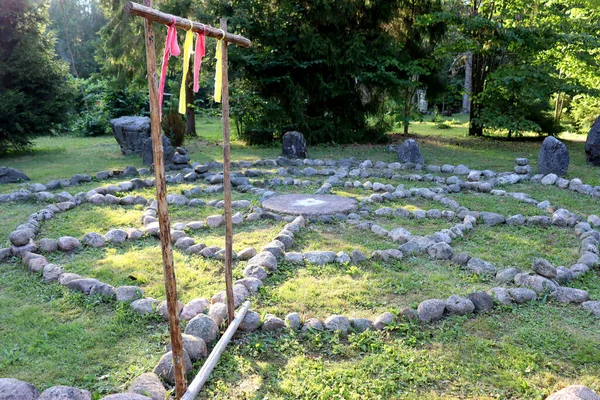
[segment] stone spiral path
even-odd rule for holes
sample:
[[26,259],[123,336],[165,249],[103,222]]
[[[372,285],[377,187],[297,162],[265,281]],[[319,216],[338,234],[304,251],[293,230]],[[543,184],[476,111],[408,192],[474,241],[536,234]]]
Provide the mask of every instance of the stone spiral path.
[[[534,300],[547,292],[554,301],[583,307],[596,317],[600,317],[600,302],[590,298],[586,291],[567,287],[570,281],[599,265],[600,217],[592,214],[585,221],[577,214],[522,193],[504,190],[517,183],[537,183],[571,191],[583,196],[600,197],[600,187],[593,187],[575,179],[568,181],[551,175],[532,177],[525,161],[517,158],[515,172],[474,171],[463,165],[443,166],[345,160],[290,160],[280,159],[233,163],[232,185],[238,193],[250,194],[261,203],[260,207],[247,200],[234,201],[236,225],[262,220],[287,221],[286,225],[262,249],[245,248],[236,255],[240,262],[245,262],[244,278],[235,281],[234,292],[236,308],[254,294],[282,262],[293,265],[360,264],[370,259],[382,262],[421,256],[451,264],[477,275],[488,276],[499,284],[486,292],[458,293],[443,299],[423,299],[416,309],[406,308],[399,313],[385,312],[368,319],[334,315],[302,321],[299,313],[277,316],[269,314],[262,321],[259,312],[250,310],[239,328],[244,332],[296,329],[304,331],[327,329],[345,334],[352,330],[383,329],[396,320],[406,319],[429,323],[453,315],[467,315],[489,311],[497,305],[520,304]],[[99,248],[159,235],[154,199],[125,194],[153,186],[153,180],[139,178],[150,171],[128,167],[126,171],[133,179],[75,194],[51,192],[91,181],[90,175],[76,175],[68,180],[57,180],[44,185],[36,183],[7,195],[0,195],[0,202],[36,201],[47,204],[10,233],[11,248],[0,249],[0,260],[18,256],[31,273],[41,273],[44,281],[55,282],[86,294],[104,296],[129,303],[132,310],[141,314],[158,313],[166,317],[166,304],[144,295],[142,288],[131,286],[115,287],[99,280],[74,274],[47,260],[46,256],[56,251],[70,253],[86,247]],[[492,263],[465,252],[455,252],[451,245],[465,236],[476,234],[478,226],[498,226],[503,224],[544,227],[553,226],[572,231],[580,241],[579,258],[569,267],[553,265],[545,259],[531,259],[531,272],[514,268],[500,269]],[[223,249],[197,242],[189,235],[196,230],[209,231],[223,226],[222,202],[215,200],[208,202],[193,197],[201,195],[218,195],[222,190],[222,175],[214,171],[222,166],[213,162],[167,177],[171,184],[199,182],[194,188],[167,197],[169,204],[192,208],[213,207],[216,213],[198,221],[174,221],[172,234],[174,247],[184,252],[208,259],[223,259]],[[44,222],[87,203],[97,206],[145,206],[140,226],[124,230],[116,227],[105,232],[90,232],[81,237],[40,238],[38,234]],[[191,362],[207,355],[207,347],[219,337],[219,327],[226,317],[225,294],[221,291],[208,299],[198,298],[181,305],[181,318],[187,322],[184,338],[184,346]],[[368,256],[357,250],[347,253],[332,249],[325,251],[292,252],[296,235],[306,229],[318,229],[318,223],[341,223],[351,229],[358,229],[389,245],[389,249],[375,251]],[[474,192],[484,196],[509,197],[536,211],[537,216],[504,215],[483,210],[469,210],[447,195]],[[167,351],[151,373],[141,375],[131,385],[134,391],[162,394],[165,390],[161,379],[172,384],[171,353]],[[393,229],[386,229],[372,221],[390,216],[407,219],[444,221],[447,227],[426,236],[413,234],[401,224]],[[394,206],[399,199],[420,199],[440,204],[441,208],[411,210]],[[330,197],[329,192],[340,189],[373,191],[370,196],[353,199],[346,197]],[[317,188],[312,194],[284,194],[287,187],[304,192]],[[97,181],[111,178],[111,173],[103,172],[96,174]],[[302,207],[315,208],[315,212],[302,212]],[[404,187],[424,183],[429,187]],[[379,183],[377,179],[395,183]]]

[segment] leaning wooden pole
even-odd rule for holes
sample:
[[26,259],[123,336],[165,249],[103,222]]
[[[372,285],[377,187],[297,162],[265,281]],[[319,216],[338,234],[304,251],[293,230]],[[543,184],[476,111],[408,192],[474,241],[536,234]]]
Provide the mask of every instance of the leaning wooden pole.
[[[225,236],[225,274],[226,292],[228,312],[228,319],[229,323],[233,321],[235,312],[233,288],[232,275],[232,217],[231,194],[230,171],[230,129],[229,106],[228,75],[228,44],[226,40],[221,40],[222,68],[222,119],[223,141],[223,174],[224,196],[225,224],[226,229]],[[223,37],[226,37],[227,27],[227,20],[223,18],[220,21],[220,27],[223,32]]]
[[[176,281],[171,243],[170,226],[166,196],[166,185],[158,99],[158,86],[156,80],[156,62],[154,29],[151,20],[144,19],[147,66],[147,75],[149,87],[149,92],[153,157],[160,233],[167,305],[169,317],[169,324],[173,358],[175,380],[176,398],[179,399],[184,395],[186,388],[183,349],[179,316],[178,315]],[[146,7],[151,7],[151,0],[143,0]]]
[[244,318],[250,306],[250,302],[246,301],[239,310],[238,313],[232,321],[226,331],[217,344],[190,385],[182,400],[194,400],[203,386],[204,385],[230,340]]

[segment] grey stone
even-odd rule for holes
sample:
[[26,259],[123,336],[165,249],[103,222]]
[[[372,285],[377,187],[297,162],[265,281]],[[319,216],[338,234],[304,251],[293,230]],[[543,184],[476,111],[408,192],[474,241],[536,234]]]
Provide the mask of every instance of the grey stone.
[[[154,367],[153,372],[158,376],[163,379],[170,384],[175,384],[175,376],[173,362],[173,355],[171,351],[169,351],[162,356],[156,366]],[[192,368],[192,363],[190,358],[186,350],[184,348],[183,352],[184,368],[184,373],[187,374]]]
[[219,215],[213,215],[208,217],[207,216],[206,222],[209,227],[214,227],[212,228],[223,226],[225,225],[225,220],[223,216]]
[[317,194],[313,195],[297,194],[288,194],[284,195],[274,196],[264,201],[262,205],[265,210],[281,214],[294,215],[314,216],[333,215],[340,213],[347,213],[356,210],[358,202],[352,198],[328,194]]
[[592,126],[587,136],[585,147],[586,158],[587,162],[591,164],[596,166],[600,166],[600,115],[595,121]]
[[240,284],[244,286],[248,291],[250,293],[256,293],[258,290],[263,284],[263,282],[259,279],[252,277],[249,277],[241,279],[235,281],[234,284]]
[[397,149],[399,161],[406,163],[408,162],[416,164],[424,164],[424,159],[420,151],[418,144],[412,139],[407,139]]
[[545,176],[544,176],[540,182],[541,184],[546,185],[554,185],[556,182],[558,178],[557,174],[551,173]]
[[333,315],[324,320],[324,325],[325,329],[340,332],[344,334],[348,333],[350,326],[350,322],[348,318],[344,316],[338,315]]
[[566,174],[570,160],[568,149],[561,141],[552,136],[549,136],[543,141],[538,158],[538,173],[546,175],[552,173],[562,177]]
[[308,157],[307,150],[307,145],[304,136],[299,132],[295,131],[291,131],[286,133],[283,135],[282,152],[283,157],[292,158],[296,158],[305,159]]
[[203,298],[197,298],[188,302],[183,308],[180,315],[180,318],[186,321],[188,321],[200,314],[205,313],[209,306],[209,301]]
[[159,303],[159,301],[152,298],[142,298],[132,302],[130,305],[132,311],[140,315],[152,314],[155,313]]
[[261,321],[260,320],[260,314],[252,310],[248,310],[244,318],[240,324],[238,329],[244,332],[252,332],[257,330],[260,326]]
[[[262,251],[256,255],[249,260],[248,261],[248,267],[262,267],[270,271],[273,271],[277,269],[277,260],[275,256],[271,253],[267,251]],[[263,279],[262,277],[258,279]]]
[[509,268],[500,270],[496,273],[496,281],[503,283],[512,282],[513,282],[516,275],[522,272],[518,269],[513,267]]
[[505,218],[503,215],[495,213],[489,212],[482,212],[481,211],[480,216],[486,225],[491,226],[493,226],[501,224],[505,222]]
[[26,382],[19,380],[11,378],[0,378],[0,400],[35,400],[39,398],[39,393],[37,389],[32,385]]
[[[153,154],[152,138],[148,137],[144,139],[143,138],[141,154],[142,156],[142,161],[144,165],[151,165],[154,163]],[[164,161],[165,166],[171,166],[173,157],[175,151],[169,139],[165,135],[161,135],[163,151]]]
[[10,233],[9,238],[12,244],[16,246],[23,246],[29,243],[31,239],[35,238],[35,230],[28,228],[22,229],[14,231]]
[[521,226],[519,225],[524,225],[526,221],[524,216],[520,214],[518,214],[510,217],[506,220],[506,224],[510,225]]
[[214,320],[208,316],[204,314],[200,314],[190,320],[187,325],[185,329],[184,333],[194,336],[201,339],[206,343],[211,343],[217,338],[218,334],[218,327]]
[[555,279],[558,284],[563,284],[568,282],[572,280],[573,278],[573,272],[572,272],[567,268],[563,266],[560,266],[556,268],[557,272],[557,277],[556,275]]
[[117,301],[122,302],[127,302],[136,300],[142,298],[143,294],[143,290],[136,286],[121,286],[116,288],[116,297]]
[[475,307],[472,301],[466,298],[461,297],[456,295],[452,295],[447,299],[445,303],[446,311],[451,315],[465,315],[473,313]]
[[34,257],[36,258],[32,258],[27,262],[29,271],[33,273],[37,273],[43,270],[48,263],[48,261],[43,257]]
[[365,318],[352,318],[354,319],[350,319],[350,321],[351,325],[355,332],[360,333],[373,328],[373,323],[369,320]]
[[336,257],[336,253],[329,251],[311,251],[303,253],[304,259],[309,262],[316,265],[322,265],[335,262]]
[[29,177],[25,174],[17,169],[6,167],[0,167],[0,184],[11,183],[17,183],[23,181],[28,181]]
[[482,292],[476,292],[468,294],[467,298],[472,302],[475,308],[475,312],[485,312],[489,311],[493,309],[493,298],[488,293]]
[[488,291],[488,294],[493,297],[494,300],[500,304],[504,305],[508,305],[512,303],[512,299],[508,290],[502,287],[494,287]]
[[58,281],[64,272],[62,268],[61,267],[54,264],[48,264],[43,267],[43,279],[45,282]]
[[589,267],[587,265],[583,264],[573,264],[575,265],[571,266],[569,270],[571,271],[573,278],[574,279],[588,272],[589,271]]
[[[201,339],[191,335],[185,334],[180,335],[182,338],[183,348],[187,353],[192,362],[202,358],[206,358],[208,354],[207,349],[205,342]],[[170,341],[166,347],[167,352],[172,350],[172,345]]]
[[105,237],[99,234],[94,232],[90,232],[84,236],[83,241],[85,244],[91,247],[97,248],[102,247],[106,244],[106,240]]
[[299,329],[301,325],[301,321],[300,317],[298,313],[292,312],[294,313],[289,313],[285,318],[285,322],[288,327],[293,330],[295,330]]
[[385,312],[377,316],[373,323],[373,327],[377,330],[379,330],[383,329],[394,321],[394,317],[392,313],[388,312]]
[[523,304],[530,301],[537,299],[537,295],[535,291],[527,288],[512,288],[507,290],[512,298],[517,304]]
[[46,252],[46,253],[50,253],[58,250],[58,242],[57,240],[44,238],[39,241],[38,246],[40,250]]
[[403,228],[399,227],[392,230],[388,232],[388,236],[395,242],[401,243],[401,244],[405,243],[411,239],[412,235],[410,232]]
[[121,150],[124,155],[135,154],[141,154],[142,152],[144,140],[150,137],[150,118],[146,117],[136,117],[126,116],[110,120],[110,124],[115,138],[119,144]]
[[158,375],[152,372],[148,372],[141,375],[134,379],[129,388],[128,392],[146,396],[150,397],[153,400],[165,400],[167,397],[167,392],[162,383]]
[[119,393],[117,394],[112,394],[101,398],[100,400],[147,400],[150,398],[147,396],[134,393]]
[[467,268],[471,270],[473,273],[482,275],[485,274],[496,274],[496,267],[492,264],[479,258],[474,257],[469,260],[467,264]]
[[[91,400],[92,396],[89,391],[67,386],[54,386],[44,391],[37,400]],[[0,392],[0,399],[2,395]]]
[[471,257],[468,253],[464,252],[459,252],[461,253],[456,253],[452,256],[451,261],[453,264],[463,266],[467,265],[467,264],[471,258]]
[[322,331],[324,328],[322,323],[319,319],[315,318],[310,318],[312,319],[307,320],[302,327],[301,332],[308,332],[313,330]]
[[417,309],[418,316],[421,321],[426,323],[435,321],[440,320],[443,316],[444,312],[446,308],[446,304],[443,300],[437,299],[430,299],[424,301],[420,303]]
[[256,278],[260,280],[264,280],[267,276],[267,273],[265,269],[261,266],[254,265],[250,265],[245,268],[244,272],[244,276],[247,277],[251,277]]
[[585,302],[589,300],[589,293],[584,290],[566,287],[558,287],[551,293],[551,297],[557,301],[563,303],[571,303],[580,304]]
[[89,295],[93,287],[103,285],[103,283],[96,279],[90,278],[83,278],[77,279],[72,280],[65,284],[65,286],[72,290],[79,291]]
[[544,259],[540,258],[535,258],[532,264],[532,270],[542,276],[552,279],[557,276],[557,271],[555,267],[548,261]]
[[585,309],[589,310],[592,315],[596,317],[600,317],[600,301],[587,301],[583,303],[582,302],[582,307]]
[[359,264],[363,262],[367,261],[367,259],[366,257],[361,251],[357,250],[353,250],[350,255],[352,263],[353,264]]
[[106,240],[111,243],[116,244],[124,243],[127,239],[128,235],[126,231],[119,229],[110,229],[105,235]]
[[546,400],[600,400],[600,397],[594,392],[590,389],[585,386],[581,385],[573,385],[565,388],[549,396]]
[[434,259],[441,260],[447,260],[451,259],[453,255],[453,251],[451,246],[445,242],[441,242],[433,245],[427,249],[429,256]]
[[267,314],[263,323],[262,327],[262,331],[275,331],[280,330],[286,327],[285,321],[271,314]]
[[514,281],[516,285],[528,287],[534,290],[536,293],[541,294],[547,291],[552,291],[558,288],[558,284],[554,281],[540,275],[533,274],[527,273],[520,273],[515,276]]

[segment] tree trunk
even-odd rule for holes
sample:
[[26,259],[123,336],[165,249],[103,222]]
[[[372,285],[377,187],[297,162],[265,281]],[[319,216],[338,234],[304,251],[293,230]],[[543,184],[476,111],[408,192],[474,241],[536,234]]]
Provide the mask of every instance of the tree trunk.
[[474,122],[474,119],[480,115],[480,111],[482,107],[478,99],[478,95],[483,91],[486,75],[487,77],[487,59],[485,56],[478,54],[474,54],[472,57],[472,90],[470,102],[470,122],[468,136],[483,136],[483,124]]
[[191,67],[188,71],[186,78],[186,99],[187,103],[186,112],[186,136],[190,137],[193,136],[197,136],[195,124],[195,114],[193,104],[194,97],[193,86],[193,70]]
[[470,51],[466,53],[465,74],[464,92],[462,102],[462,113],[470,113],[471,106],[471,102],[470,100],[472,92],[472,54]]

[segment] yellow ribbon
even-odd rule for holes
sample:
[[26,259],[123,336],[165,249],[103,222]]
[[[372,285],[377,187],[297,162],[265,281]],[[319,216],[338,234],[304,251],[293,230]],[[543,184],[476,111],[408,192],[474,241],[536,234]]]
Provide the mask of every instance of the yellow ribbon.
[[219,103],[221,102],[222,88],[222,40],[217,40],[216,54],[215,57],[217,61],[216,64],[215,79],[215,83],[214,98],[215,102]]
[[187,106],[186,91],[186,79],[188,72],[190,61],[189,63],[190,56],[192,52],[193,42],[193,33],[191,29],[186,31],[184,46],[183,72],[179,98],[179,110],[178,110],[180,114],[185,114]]

